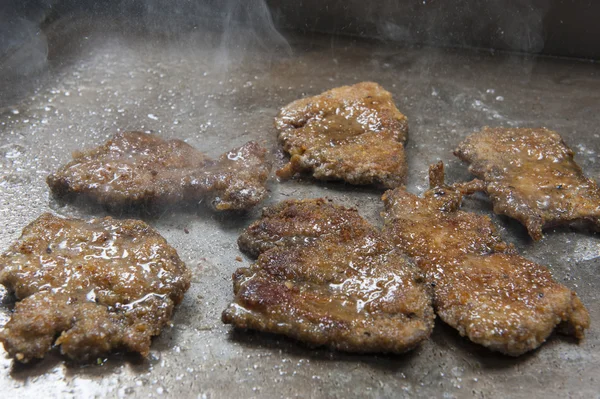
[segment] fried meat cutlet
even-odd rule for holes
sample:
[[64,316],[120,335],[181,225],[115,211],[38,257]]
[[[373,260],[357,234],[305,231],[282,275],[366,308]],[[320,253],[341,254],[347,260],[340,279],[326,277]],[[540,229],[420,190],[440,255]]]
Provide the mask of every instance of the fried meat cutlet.
[[265,211],[263,217],[247,229],[240,247],[260,256],[250,267],[238,269],[233,276],[235,300],[222,314],[223,321],[238,328],[247,328],[286,335],[312,345],[325,346],[349,352],[383,352],[400,353],[410,350],[429,337],[435,322],[429,290],[424,284],[418,268],[392,245],[381,233],[362,218],[356,210],[334,205],[321,199],[285,201]]
[[252,224],[242,233],[238,239],[239,248],[244,252],[256,258],[262,253],[276,246],[292,246],[303,243],[307,243],[325,234],[331,234],[345,225],[358,226],[368,229],[375,229],[363,219],[356,210],[334,205],[323,199],[313,199],[309,200],[297,200],[283,201],[263,209],[261,218]]
[[175,251],[160,234],[145,223],[137,220],[93,219],[89,221],[62,218],[46,213],[25,227],[20,238],[0,257],[0,282],[19,299],[11,318],[0,333],[0,339],[9,355],[22,362],[44,357],[53,345],[60,346],[62,354],[77,360],[90,360],[114,350],[126,350],[147,356],[152,340],[170,320],[175,305],[180,303],[190,284],[190,273]]
[[558,133],[544,128],[535,129],[523,128],[495,128],[485,127],[481,132],[471,135],[455,150],[455,154],[462,160],[470,163],[469,171],[485,181],[485,190],[491,198],[496,213],[506,215],[516,219],[525,225],[531,237],[536,240],[542,239],[542,228],[581,221],[600,229],[600,189],[595,181],[586,177],[577,163],[573,159],[574,153],[564,142]]
[[289,163],[277,172],[279,177],[288,178],[298,173],[309,172],[316,178],[322,180],[343,180],[352,184],[376,184],[389,188],[393,188],[403,183],[407,172],[407,168],[403,146],[408,136],[408,125],[406,117],[396,108],[391,95],[378,84],[370,82],[364,82],[353,85],[335,88],[319,95],[294,101],[281,109],[275,120],[279,140],[285,150],[291,157]]
[[385,223],[383,232],[403,251],[414,258],[424,273],[426,281],[433,286],[434,307],[441,319],[474,342],[508,355],[517,356],[540,346],[558,325],[563,332],[581,339],[589,325],[589,314],[576,294],[553,279],[548,269],[520,256],[513,247],[502,241],[488,217],[458,210],[464,195],[480,190],[485,183],[477,180],[451,186],[444,185],[443,166],[440,162],[430,169],[430,189],[420,198],[400,188],[386,192],[383,197],[385,210],[382,214]]
[[216,162],[181,140],[164,140],[157,135],[138,132],[125,132],[117,134],[102,146],[80,153],[75,153],[72,161],[47,178],[47,182],[55,196],[71,198],[79,195],[111,208],[121,208],[131,206],[143,206],[154,208],[176,203],[197,203],[206,199],[217,210],[235,210],[248,209],[259,203],[267,194],[266,184],[270,167],[265,160],[266,150],[253,141],[224,154]]

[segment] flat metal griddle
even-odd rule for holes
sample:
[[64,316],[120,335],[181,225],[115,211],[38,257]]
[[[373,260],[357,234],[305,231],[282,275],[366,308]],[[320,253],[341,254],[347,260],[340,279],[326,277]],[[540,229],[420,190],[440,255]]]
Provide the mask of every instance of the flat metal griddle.
[[[45,211],[77,217],[103,216],[97,209],[56,203],[50,196],[44,177],[70,159],[73,150],[99,145],[117,130],[140,129],[156,132],[167,138],[180,138],[214,156],[252,139],[276,149],[276,135],[271,122],[279,107],[302,96],[313,95],[333,87],[368,80],[376,81],[392,92],[399,109],[409,117],[410,135],[407,151],[410,170],[407,188],[419,194],[427,188],[427,165],[441,159],[446,163],[449,182],[470,178],[465,166],[452,156],[452,149],[468,134],[484,126],[544,126],[558,131],[577,153],[576,160],[590,177],[600,179],[600,70],[595,63],[571,60],[447,50],[392,47],[372,42],[320,36],[290,37],[294,55],[284,57],[266,49],[223,47],[201,32],[183,37],[154,36],[102,20],[79,21],[59,24],[49,31],[49,71],[41,77],[4,84],[0,124],[0,249],[5,250],[25,225]],[[597,397],[600,386],[600,336],[599,332],[600,236],[563,229],[548,232],[543,240],[534,244],[520,224],[503,217],[493,217],[502,235],[530,259],[549,266],[557,280],[576,290],[590,311],[592,325],[581,345],[555,335],[540,349],[517,359],[495,354],[460,337],[458,333],[437,319],[434,335],[417,350],[401,356],[353,355],[312,348],[282,337],[254,332],[236,332],[221,323],[220,314],[232,298],[231,273],[249,260],[239,261],[236,240],[241,230],[259,215],[259,209],[246,215],[216,214],[201,206],[197,209],[170,209],[148,221],[163,234],[193,271],[193,284],[174,317],[173,325],[154,341],[149,359],[117,354],[90,366],[71,365],[55,354],[32,366],[14,365],[11,360],[0,357],[0,389],[3,397],[323,397]],[[271,184],[272,195],[264,205],[286,199],[325,196],[347,206],[356,206],[362,215],[380,226],[381,190],[334,183],[321,183],[306,179]],[[491,214],[491,206],[483,194],[466,200],[462,209]],[[11,300],[1,290],[0,326],[8,320]]]

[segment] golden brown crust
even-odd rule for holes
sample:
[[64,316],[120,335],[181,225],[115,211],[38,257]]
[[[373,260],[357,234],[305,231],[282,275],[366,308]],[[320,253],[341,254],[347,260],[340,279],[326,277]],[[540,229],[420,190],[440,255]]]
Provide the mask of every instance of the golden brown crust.
[[566,332],[581,338],[589,325],[589,314],[574,292],[553,280],[548,269],[518,255],[513,247],[502,241],[488,217],[458,210],[463,195],[481,187],[479,181],[451,186],[443,186],[443,169],[439,164],[433,167],[431,180],[436,186],[428,191],[420,198],[401,189],[390,190],[383,195],[385,210],[382,214],[385,222],[384,230],[399,248],[415,259],[425,274],[426,281],[434,286],[434,306],[438,315],[447,323],[472,340],[493,350],[516,356],[540,346],[558,325],[567,324]]
[[12,317],[0,334],[0,339],[9,355],[22,362],[43,357],[52,345],[60,345],[62,353],[73,359],[88,360],[116,349],[123,349],[148,355],[152,336],[158,335],[163,327],[169,322],[174,306],[181,301],[190,284],[190,273],[173,248],[154,229],[139,220],[93,219],[89,221],[61,218],[46,212],[24,229],[22,235],[0,258],[0,282],[19,299]]
[[266,150],[253,141],[220,156],[218,161],[213,160],[181,140],[164,140],[156,135],[139,132],[125,132],[117,134],[103,145],[87,151],[74,154],[74,159],[47,178],[47,182],[54,194],[60,197],[81,196],[112,208],[132,206],[161,207],[175,203],[196,203],[206,199],[216,210],[247,209],[259,203],[267,195],[266,184],[270,167],[265,160]]
[[249,328],[286,335],[313,345],[324,345],[341,350],[355,352],[386,352],[401,353],[413,348],[428,337],[432,331],[434,318],[430,295],[417,268],[372,226],[359,216],[357,211],[318,200],[286,201],[266,210],[262,219],[254,223],[246,232],[245,246],[261,254],[250,268],[241,268],[233,275],[235,300],[223,313],[223,321],[239,328]]
[[404,182],[407,170],[403,144],[408,138],[408,125],[406,117],[396,108],[390,93],[374,82],[363,82],[350,86],[338,87],[316,96],[297,100],[282,108],[275,120],[279,139],[285,151],[290,154],[290,162],[276,173],[283,178],[288,178],[297,173],[310,172],[315,178],[323,180],[342,180],[354,184],[378,184],[388,188],[396,187]]
[[546,227],[583,221],[597,228],[600,227],[600,189],[595,181],[586,178],[581,169],[573,160],[573,152],[563,141],[559,134],[544,128],[535,129],[521,128],[494,128],[486,127],[481,131],[470,136],[455,150],[455,155],[470,164],[469,171],[486,182],[485,190],[491,198],[496,213],[507,215],[518,220],[526,226],[532,238],[538,240],[542,238],[542,229]]
[[244,230],[238,239],[238,244],[240,249],[256,258],[262,253],[276,246],[300,244],[307,243],[324,234],[339,230],[344,225],[371,231],[376,230],[359,215],[357,210],[331,204],[323,198],[318,199],[296,200],[284,201],[263,209],[262,217]]

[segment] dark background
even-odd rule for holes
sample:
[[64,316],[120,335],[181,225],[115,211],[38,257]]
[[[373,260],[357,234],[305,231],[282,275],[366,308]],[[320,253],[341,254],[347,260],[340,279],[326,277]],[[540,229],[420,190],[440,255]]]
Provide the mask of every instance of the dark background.
[[[583,58],[600,59],[600,2],[589,0],[533,0],[529,1],[509,0],[385,0],[375,1],[353,0],[265,0],[175,0],[169,1],[143,0],[4,0],[0,6],[0,62],[9,53],[26,41],[32,26],[42,26],[61,18],[76,17],[78,13],[110,15],[155,31],[171,33],[194,29],[201,25],[222,31],[232,23],[257,23],[256,18],[273,18],[275,29],[365,37],[385,41],[433,46],[477,48]],[[30,22],[29,29],[23,27],[23,21]]]

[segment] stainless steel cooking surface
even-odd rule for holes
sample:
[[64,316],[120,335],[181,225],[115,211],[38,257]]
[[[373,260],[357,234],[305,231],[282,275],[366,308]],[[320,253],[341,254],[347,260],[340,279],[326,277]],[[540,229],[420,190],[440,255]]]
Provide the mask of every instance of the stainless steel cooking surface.
[[[201,31],[184,35],[159,35],[97,18],[57,23],[47,29],[48,64],[40,67],[43,73],[4,81],[0,99],[0,250],[5,250],[27,223],[46,210],[65,216],[90,217],[104,214],[96,208],[59,204],[50,196],[44,178],[70,159],[72,151],[100,144],[116,131],[134,129],[153,131],[167,138],[180,138],[214,156],[252,139],[276,149],[273,118],[279,107],[302,96],[313,95],[333,87],[368,80],[376,81],[392,92],[399,109],[409,117],[410,135],[407,151],[410,168],[408,190],[420,193],[426,189],[427,165],[441,159],[447,164],[448,181],[469,179],[466,167],[453,157],[452,150],[468,134],[484,126],[544,126],[558,131],[577,153],[576,160],[590,177],[600,179],[600,68],[594,62],[521,56],[497,53],[398,47],[331,36],[288,36],[293,53],[252,42],[244,33],[224,41]],[[417,350],[401,356],[353,355],[310,348],[282,337],[252,332],[235,332],[220,322],[220,313],[233,297],[230,274],[249,260],[238,261],[237,236],[258,215],[259,209],[247,215],[216,214],[201,205],[197,210],[171,208],[149,222],[163,234],[193,271],[193,284],[174,317],[173,325],[154,341],[149,359],[117,354],[87,366],[70,364],[55,353],[37,364],[21,366],[0,355],[0,388],[3,397],[316,397],[599,397],[600,339],[599,329],[600,235],[563,229],[548,233],[541,242],[532,242],[521,225],[504,217],[493,217],[503,237],[517,246],[526,257],[549,266],[556,279],[576,291],[591,312],[592,324],[581,345],[556,335],[539,349],[517,359],[495,354],[460,337],[457,332],[438,320],[432,337]],[[264,205],[288,198],[326,196],[344,205],[357,207],[362,215],[380,226],[381,190],[334,183],[320,183],[307,179],[271,184],[272,195]],[[491,215],[491,203],[482,195],[466,200],[463,208]],[[8,320],[12,301],[1,291],[0,326]]]

